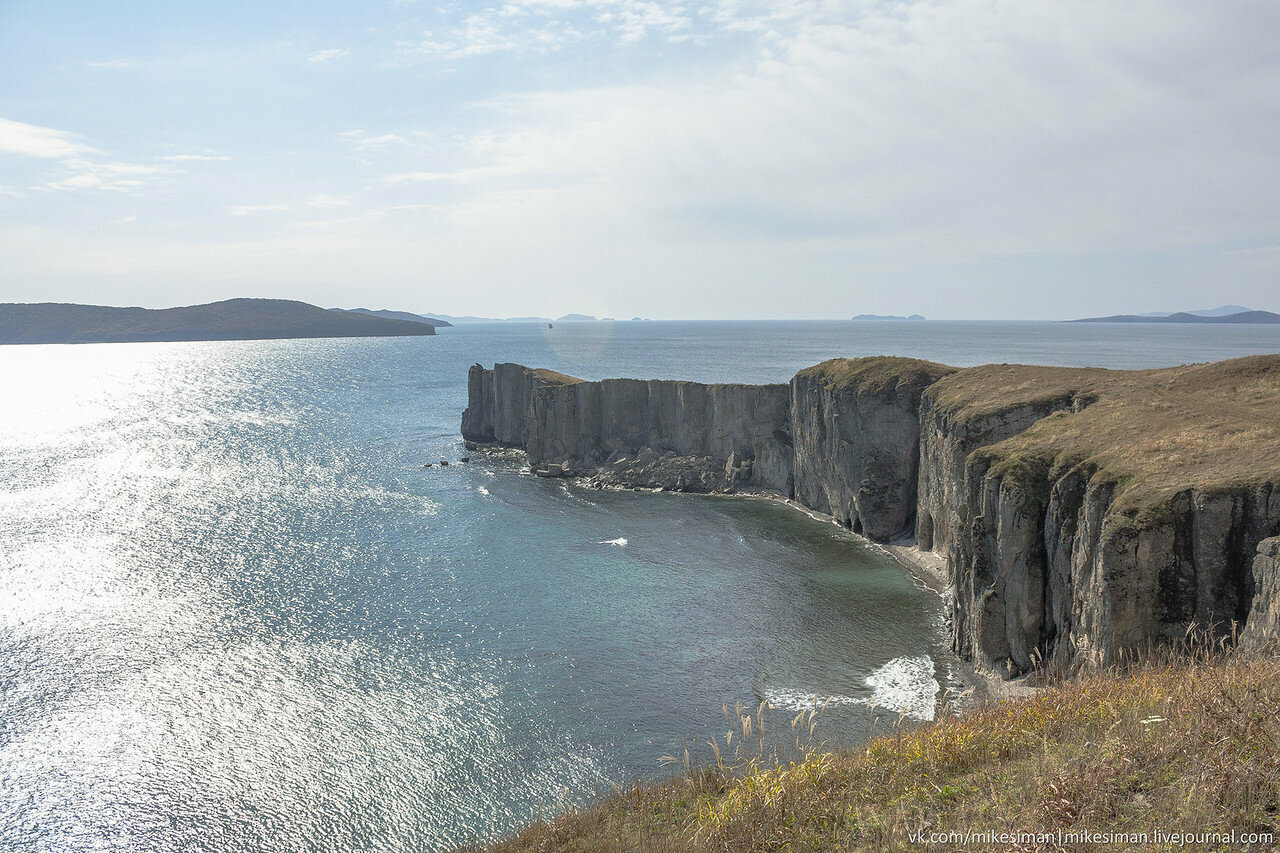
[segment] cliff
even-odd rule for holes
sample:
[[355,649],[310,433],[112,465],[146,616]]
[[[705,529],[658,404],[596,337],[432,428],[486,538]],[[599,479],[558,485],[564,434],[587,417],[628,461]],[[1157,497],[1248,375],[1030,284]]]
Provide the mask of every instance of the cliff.
[[1258,544],[1280,529],[1280,355],[1158,370],[1118,371],[991,365],[959,371],[926,390],[922,404],[920,544],[947,557],[953,592],[955,649],[984,665],[1011,674],[1026,671],[1038,661],[1107,663],[1151,645],[1181,638],[1192,624],[1224,634],[1249,622],[1258,589],[1250,566]]
[[925,389],[955,368],[913,359],[883,357],[871,359],[836,359],[801,371],[791,380],[791,430],[794,436],[794,498],[803,505],[833,517],[838,523],[878,541],[909,534],[916,514],[920,398]]
[[704,492],[726,492],[749,488],[790,494],[792,477],[791,446],[788,419],[788,386],[715,385],[678,381],[620,379],[591,382],[512,364],[498,364],[491,371],[474,365],[469,372],[469,404],[463,416],[462,433],[467,440],[520,447],[527,452],[532,470],[544,476],[583,476],[598,484]]
[[536,474],[583,477],[593,484],[712,492],[757,491],[787,496],[876,541],[914,535],[918,546],[947,558],[954,646],[959,654],[1010,677],[1044,662],[1106,664],[1151,645],[1181,638],[1192,625],[1225,634],[1240,625],[1252,643],[1280,632],[1280,578],[1274,550],[1259,545],[1280,529],[1280,355],[1143,372],[991,364],[962,370],[908,358],[838,359],[799,372],[788,386],[707,385],[670,381],[608,380],[594,383],[511,364],[471,368],[463,434],[470,440],[524,448]]

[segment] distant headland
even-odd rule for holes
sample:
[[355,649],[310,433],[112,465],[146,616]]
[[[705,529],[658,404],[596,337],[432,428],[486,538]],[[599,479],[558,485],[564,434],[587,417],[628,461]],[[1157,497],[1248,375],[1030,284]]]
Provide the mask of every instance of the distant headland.
[[1127,314],[1077,319],[1069,322],[1122,323],[1247,324],[1280,324],[1280,315],[1269,311],[1255,310],[1236,305],[1226,305],[1211,309],[1202,309],[1169,313],[1157,312],[1138,314]]
[[424,323],[436,328],[447,327],[453,327],[452,323],[445,320],[430,316],[404,311],[386,309],[374,310],[363,308],[346,309],[340,308],[330,308],[331,311],[359,314],[387,319],[403,320],[411,322]]
[[343,337],[420,336],[436,334],[434,326],[426,322],[393,319],[357,312],[328,310],[296,300],[239,298],[201,305],[160,309],[100,306],[62,303],[0,303],[0,344],[22,344],[240,340]]
[[927,318],[919,314],[913,314],[905,316],[895,315],[859,314],[850,319],[857,321],[901,321],[905,320],[916,321],[922,321]]

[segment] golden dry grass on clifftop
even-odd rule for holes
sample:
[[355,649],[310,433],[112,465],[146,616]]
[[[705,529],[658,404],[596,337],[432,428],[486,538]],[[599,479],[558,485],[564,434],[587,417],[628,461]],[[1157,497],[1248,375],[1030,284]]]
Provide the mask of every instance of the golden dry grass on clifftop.
[[1172,494],[1188,489],[1211,492],[1280,482],[1280,354],[1154,370],[1132,371],[1004,365],[988,365],[967,369],[942,379],[928,391],[938,410],[964,421],[987,417],[1032,404],[1078,405],[1079,411],[1061,411],[1039,421],[1025,432],[983,450],[996,472],[1017,474],[1019,470],[1062,471],[1079,464],[1122,486],[1116,500],[1119,509],[1145,509],[1165,503]]
[[955,372],[956,368],[933,362],[918,359],[888,356],[832,359],[799,371],[797,377],[816,377],[828,386],[838,390],[851,390],[855,393],[881,393],[900,386],[926,387],[942,377]]
[[[1047,688],[1030,698],[1008,701],[873,740],[862,749],[812,753],[799,762],[773,768],[695,769],[663,782],[619,792],[593,806],[567,811],[484,850],[494,853],[625,851],[724,853],[931,849],[910,840],[912,832],[1001,831],[1051,834],[1059,831],[1271,833],[1280,836],[1280,658],[1202,654],[1149,662],[1128,671],[1096,674]],[[1006,845],[949,843],[932,849],[1168,850],[1168,843]],[[1242,846],[1191,846],[1184,849],[1238,849]]]

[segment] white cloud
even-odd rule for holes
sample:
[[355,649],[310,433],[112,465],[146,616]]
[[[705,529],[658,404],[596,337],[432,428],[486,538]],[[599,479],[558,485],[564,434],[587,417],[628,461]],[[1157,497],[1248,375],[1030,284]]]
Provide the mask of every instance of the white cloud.
[[101,70],[118,70],[138,67],[141,63],[132,60],[112,59],[113,60],[91,61],[87,63],[88,67]]
[[68,132],[15,121],[0,117],[0,154],[15,154],[43,158],[70,158],[95,153],[94,149],[76,140],[75,135]]
[[62,191],[95,190],[122,192],[134,192],[159,176],[179,174],[180,170],[170,162],[190,159],[206,159],[201,155],[178,155],[160,158],[160,163],[132,163],[101,159],[104,153],[79,141],[77,135],[64,131],[0,118],[0,154],[10,154],[57,161],[62,173],[28,189],[38,191]]
[[233,216],[246,216],[259,213],[284,211],[290,209],[290,205],[278,204],[262,204],[260,205],[246,205],[228,206],[225,211]]
[[352,51],[345,48],[334,48],[317,51],[306,58],[308,63],[321,63],[348,57]]
[[392,147],[406,147],[414,145],[411,141],[403,136],[391,133],[374,136],[370,136],[367,131],[360,129],[339,133],[340,137],[353,145],[357,150],[368,151]]
[[68,174],[46,183],[38,189],[67,191],[78,190],[100,190],[118,192],[135,192],[158,176],[176,174],[180,171],[173,166],[88,160],[76,157],[62,161]]
[[247,216],[262,213],[273,213],[308,208],[330,208],[350,205],[352,200],[348,197],[325,194],[314,194],[305,200],[285,203],[280,202],[248,205],[236,205],[225,207],[226,212],[233,216]]
[[1007,253],[1161,247],[1238,238],[1265,217],[1280,221],[1280,180],[1263,139],[1280,92],[1280,76],[1257,26],[1244,16],[1234,22],[1195,4],[1174,4],[1155,16],[1149,7],[1066,7],[1060,4],[966,0],[889,6],[854,19],[813,11],[751,65],[705,80],[528,94],[491,103],[506,133],[479,135],[473,143],[473,164],[457,172],[409,171],[389,176],[389,183],[458,180],[478,185],[457,216],[467,219],[536,217],[537,224],[587,208],[626,230],[659,229],[707,238],[823,242],[857,251],[908,252],[913,261],[936,262]]
[[232,157],[228,155],[190,154],[179,154],[177,155],[167,155],[160,158],[162,160],[176,162],[231,161]]
[[[889,313],[886,293],[932,316],[1067,316],[1081,300],[1104,300],[1141,272],[1152,295],[1179,276],[1183,286],[1274,287],[1275,250],[1280,241],[1280,174],[1274,163],[1275,104],[1280,103],[1280,62],[1269,35],[1280,28],[1280,5],[1257,2],[1226,6],[1179,0],[1118,4],[1025,0],[672,0],[503,0],[496,5],[419,7],[412,18],[444,23],[396,44],[402,58],[462,69],[431,101],[430,136],[415,135],[405,114],[373,99],[345,133],[321,132],[334,151],[305,150],[290,167],[207,204],[232,216],[216,220],[218,246],[98,247],[54,260],[160,277],[182,268],[200,280],[234,280],[253,268],[254,281],[429,281],[514,314],[565,310],[669,316],[843,314],[850,299],[869,312]],[[103,163],[59,176],[85,187],[155,180],[161,175],[111,173]],[[44,136],[22,133],[21,150],[84,145],[75,135],[46,129]],[[42,157],[55,165],[110,159],[84,147]],[[466,105],[459,100],[516,77],[505,95]],[[591,85],[589,73],[605,65],[611,84]],[[1228,301],[1268,307],[1244,289]],[[573,76],[575,88],[528,91]],[[626,294],[627,303],[602,304],[609,292]]]
[[337,207],[350,205],[352,200],[348,197],[343,197],[326,194],[315,194],[308,199],[307,205],[314,207]]

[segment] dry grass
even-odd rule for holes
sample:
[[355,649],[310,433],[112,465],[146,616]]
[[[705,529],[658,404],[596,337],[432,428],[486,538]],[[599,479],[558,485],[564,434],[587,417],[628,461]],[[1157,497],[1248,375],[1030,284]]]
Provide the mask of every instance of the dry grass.
[[1118,509],[1140,511],[1166,505],[1173,494],[1192,488],[1210,493],[1280,481],[1280,354],[1156,370],[1125,371],[1004,365],[990,365],[964,370],[943,379],[928,392],[939,409],[961,420],[990,416],[1028,404],[1076,405],[1077,411],[1059,411],[1012,438],[981,450],[996,474],[1025,475],[1032,481],[1078,466],[1121,486],[1116,498]]
[[[831,851],[923,848],[910,838],[914,832],[997,831],[1051,834],[1059,831],[1273,833],[1280,832],[1280,657],[1220,653],[1170,654],[1131,668],[1077,677],[1027,699],[1006,701],[915,728],[902,727],[856,751],[811,751],[800,760],[771,768],[751,759],[734,766],[691,767],[663,782],[618,792],[595,805],[568,811],[487,849],[491,853],[548,853],[552,851],[698,851]],[[947,843],[930,849],[1173,850],[1169,844],[996,843]],[[1192,845],[1182,849],[1242,849],[1241,845]]]
[[559,386],[580,383],[585,380],[544,368],[535,368],[531,371],[541,382],[543,385],[552,386]]
[[932,384],[942,377],[955,372],[957,368],[919,359],[885,356],[852,359],[844,358],[833,359],[799,371],[797,377],[816,377],[826,385],[838,390],[852,390],[855,394],[870,393],[878,394],[902,386],[912,386],[922,389]]

